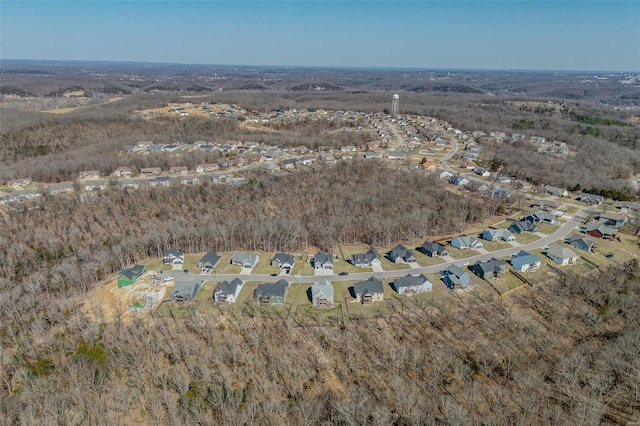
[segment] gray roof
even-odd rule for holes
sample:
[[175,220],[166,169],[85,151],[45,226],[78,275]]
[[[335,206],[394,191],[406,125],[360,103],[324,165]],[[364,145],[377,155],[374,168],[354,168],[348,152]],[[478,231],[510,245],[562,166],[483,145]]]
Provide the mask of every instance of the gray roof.
[[200,259],[198,263],[207,264],[214,266],[221,260],[221,256],[217,255],[217,253],[215,252],[208,252]]
[[253,264],[257,263],[258,259],[258,255],[249,253],[236,253],[232,255],[232,263],[249,263]]
[[328,263],[333,264],[333,257],[331,254],[324,252],[318,252],[314,257],[314,264],[318,263],[319,264],[324,264]]
[[230,282],[226,280],[218,283],[215,289],[215,293],[218,293],[224,295],[234,295],[236,291],[238,286],[242,286],[243,282],[239,278],[235,278]]
[[390,250],[390,254],[391,254],[397,258],[407,259],[411,258],[415,258],[413,251],[407,248],[402,244],[399,244]]
[[192,301],[200,289],[202,285],[202,281],[197,279],[192,280],[176,280],[173,289],[171,293],[171,298],[173,301],[177,297],[181,296],[187,301]]
[[480,269],[484,272],[492,272],[496,273],[503,272],[507,269],[507,264],[505,260],[501,260],[493,258],[486,261],[479,261],[472,265],[471,264],[471,268],[476,269]]
[[267,283],[259,284],[256,289],[254,293],[255,298],[259,299],[263,297],[285,297],[289,284],[286,280],[280,280],[275,283]]
[[384,291],[382,282],[373,276],[365,281],[357,283],[353,286],[355,295],[362,294],[360,295],[384,293]]
[[295,259],[293,255],[287,253],[279,252],[273,256],[271,260],[272,262],[276,261],[281,265],[288,263],[289,265],[293,265],[295,261]]
[[576,253],[569,249],[565,247],[556,244],[552,244],[547,251],[547,255],[552,255],[559,258],[564,259],[574,258],[577,257]]
[[129,268],[122,270],[121,275],[123,275],[129,279],[132,280],[132,279],[140,277],[144,272],[145,267],[146,266],[137,264],[131,268]]
[[519,269],[524,265],[528,265],[540,262],[540,258],[536,254],[532,254],[522,250],[516,254],[512,255],[511,259],[511,263],[514,268]]
[[312,300],[321,299],[319,298],[324,298],[332,302],[334,301],[334,288],[331,282],[325,279],[323,279],[318,282],[313,284],[311,287],[311,292]]
[[448,253],[448,251],[445,246],[437,242],[433,242],[425,241],[422,246],[423,251],[425,251],[431,253],[435,252],[435,253],[439,254]]
[[409,274],[404,277],[398,278],[394,280],[394,285],[395,283],[396,288],[405,287],[414,287],[422,285],[429,280],[422,274],[416,276]]
[[456,265],[452,264],[447,268],[447,272],[457,277],[461,277],[468,272],[465,271]]
[[360,264],[370,264],[372,260],[377,259],[381,259],[380,255],[372,248],[365,253],[361,253],[353,254],[351,259],[353,264],[357,265]]

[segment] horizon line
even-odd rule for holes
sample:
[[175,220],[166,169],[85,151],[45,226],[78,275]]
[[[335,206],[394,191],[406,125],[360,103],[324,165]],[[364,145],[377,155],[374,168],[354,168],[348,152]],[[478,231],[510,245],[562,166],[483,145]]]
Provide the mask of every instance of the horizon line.
[[454,71],[458,72],[462,71],[467,72],[477,71],[510,72],[551,73],[563,72],[568,73],[640,73],[640,70],[602,70],[572,69],[550,69],[508,68],[493,68],[435,67],[430,68],[426,67],[397,67],[373,66],[343,65],[299,65],[277,64],[218,64],[196,63],[172,62],[140,61],[112,60],[61,59],[48,59],[0,58],[0,64],[4,61],[21,62],[41,62],[64,63],[115,64],[159,65],[186,66],[209,67],[226,67],[265,68],[274,67],[288,69],[331,69],[338,70],[342,69],[363,70],[381,70],[404,71]]

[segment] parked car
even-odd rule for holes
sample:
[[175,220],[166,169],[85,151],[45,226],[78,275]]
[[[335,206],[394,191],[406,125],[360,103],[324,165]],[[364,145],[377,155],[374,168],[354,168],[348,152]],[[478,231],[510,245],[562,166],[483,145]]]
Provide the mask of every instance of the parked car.
[[170,281],[174,279],[174,277],[172,276],[168,276],[164,278],[164,281]]
[[337,275],[344,276],[348,275],[348,272],[344,271],[342,272],[341,272]]
[[605,257],[608,258],[612,258],[614,257],[614,253],[613,252],[609,252],[605,254]]
[[273,277],[278,276],[278,273],[271,273],[270,275]]

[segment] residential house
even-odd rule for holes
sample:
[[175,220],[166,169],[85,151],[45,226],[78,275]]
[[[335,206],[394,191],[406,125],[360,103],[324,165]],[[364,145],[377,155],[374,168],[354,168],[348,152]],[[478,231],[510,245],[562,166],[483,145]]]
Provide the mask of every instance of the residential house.
[[147,269],[145,265],[136,264],[135,266],[122,270],[120,274],[117,279],[117,284],[119,288],[125,287],[134,284],[143,274]]
[[333,306],[334,302],[334,288],[331,282],[325,279],[323,279],[315,283],[309,288],[308,293],[311,302],[313,306],[320,307],[329,307]]
[[364,153],[364,158],[367,159],[377,159],[381,158],[381,157],[380,153],[371,151],[369,151]]
[[268,172],[272,172],[272,173],[280,169],[280,168],[277,164],[273,163],[262,163],[264,164],[260,164],[258,167],[260,170]]
[[285,169],[295,169],[296,164],[298,160],[296,158],[292,158],[290,159],[286,159],[281,162],[281,167]]
[[187,174],[188,172],[188,167],[186,166],[171,166],[170,169],[169,173],[172,174]]
[[607,226],[597,223],[589,223],[586,227],[585,232],[589,235],[593,237],[609,240],[616,240],[618,233],[618,229],[613,227]]
[[640,213],[640,203],[625,203],[621,205],[620,210],[624,212]]
[[25,178],[22,178],[9,180],[7,184],[9,187],[13,187],[16,188],[28,185],[32,183],[32,179],[29,177]]
[[194,186],[199,184],[200,182],[200,177],[193,175],[190,175],[186,176],[182,176],[178,179],[181,185],[190,186]]
[[468,178],[464,176],[460,175],[452,175],[449,180],[450,183],[457,186],[461,186],[466,185],[470,182]]
[[308,156],[306,156],[299,158],[298,162],[302,164],[303,165],[308,166],[312,165],[315,162],[316,158],[310,155]]
[[490,172],[488,170],[478,166],[475,166],[472,170],[474,173],[480,176],[484,177],[488,177],[490,176]]
[[303,145],[301,145],[296,147],[295,146],[294,151],[298,154],[302,155],[306,154],[310,151],[309,148]]
[[604,197],[600,195],[591,194],[587,193],[583,193],[577,198],[578,200],[579,201],[584,202],[589,205],[600,205],[604,201]]
[[52,195],[56,195],[64,193],[68,193],[73,191],[73,187],[71,183],[67,182],[62,183],[52,184],[48,185],[48,187],[49,193]]
[[171,293],[171,300],[175,302],[189,302],[194,300],[197,294],[202,287],[203,281],[195,278],[191,280],[176,280],[173,289]]
[[499,184],[510,184],[511,182],[511,177],[499,174],[497,174],[494,180]]
[[208,252],[197,262],[197,267],[201,269],[213,269],[217,266],[221,259],[221,257],[215,252]]
[[371,267],[375,265],[381,265],[381,258],[377,251],[372,248],[365,253],[352,254],[351,259],[351,265],[358,267]]
[[600,223],[604,224],[604,225],[618,228],[623,227],[627,220],[627,218],[624,214],[612,213],[607,212],[600,215],[598,219]]
[[434,175],[440,179],[446,179],[452,177],[453,175],[450,171],[442,169],[436,169]]
[[422,167],[426,170],[431,171],[435,171],[437,170],[440,163],[439,163],[435,161],[425,161],[422,163]]
[[515,221],[511,223],[508,229],[514,234],[535,233],[539,231],[539,229],[537,225],[530,221]]
[[461,168],[469,170],[473,170],[474,167],[476,167],[476,163],[473,161],[467,160],[463,160],[460,165]]
[[460,236],[454,237],[451,241],[451,245],[456,248],[461,249],[478,249],[483,247],[482,243],[477,237],[470,235]]
[[577,263],[577,257],[576,253],[569,249],[565,247],[555,244],[549,246],[546,254],[553,262],[559,265],[569,265]]
[[168,176],[159,176],[154,178],[153,178],[148,181],[149,187],[156,187],[160,186],[165,187],[170,187],[171,185],[171,178]]
[[180,250],[176,249],[169,249],[163,251],[163,264],[184,264],[184,252]]
[[237,301],[238,297],[243,285],[243,280],[242,282],[239,278],[235,278],[231,281],[223,281],[218,283],[214,291],[213,296],[214,301],[218,303],[234,303]]
[[205,164],[200,164],[196,166],[195,171],[198,173],[205,173],[214,171],[219,169],[219,165],[216,163],[209,163]]
[[141,175],[146,176],[155,175],[159,175],[161,172],[161,168],[159,167],[151,167],[147,168],[141,168],[140,173]]
[[289,285],[287,281],[281,279],[275,283],[269,283],[259,284],[257,288],[254,291],[254,299],[261,305],[284,304]]
[[259,260],[259,255],[248,253],[233,253],[231,260],[231,264],[240,266],[243,268],[254,268],[258,264]]
[[78,179],[98,179],[100,176],[100,172],[97,170],[91,170],[87,171],[81,171],[80,170]]
[[493,189],[489,191],[489,197],[494,198],[507,198],[511,197],[511,191],[505,188],[493,188]]
[[413,275],[409,274],[404,277],[395,279],[392,285],[394,289],[398,294],[407,295],[412,295],[422,293],[427,291],[431,291],[433,285],[431,281],[426,278],[423,274],[417,275]]
[[286,253],[279,252],[275,253],[271,260],[271,266],[280,268],[282,274],[290,274],[295,264],[295,258],[293,255]]
[[532,204],[533,207],[537,207],[545,211],[553,211],[551,212],[559,211],[564,206],[561,202],[553,200],[544,200],[544,199],[536,202]]
[[112,174],[112,176],[117,177],[129,177],[133,175],[133,171],[132,168],[125,166],[119,166]]
[[449,256],[449,253],[445,246],[437,242],[433,242],[425,241],[419,249],[423,253],[428,256],[433,257],[442,257]]
[[588,253],[593,253],[598,246],[598,244],[591,238],[578,234],[576,234],[569,237],[568,240],[569,244],[575,248],[579,249]]
[[123,180],[119,182],[120,186],[120,188],[125,189],[139,189],[139,181],[134,179],[123,179]]
[[471,179],[467,185],[467,187],[470,191],[475,192],[480,192],[487,191],[491,188],[489,184],[481,180]]
[[543,210],[539,210],[529,214],[521,219],[521,221],[527,221],[531,222],[535,224],[544,223],[554,224],[556,220],[556,216],[553,214]]
[[567,190],[565,189],[547,185],[545,188],[546,193],[553,196],[562,197],[567,197],[569,194]]
[[357,149],[356,146],[350,145],[346,146],[343,146],[339,149],[343,152],[356,152]]
[[505,260],[501,260],[493,258],[489,260],[485,261],[479,261],[468,267],[472,272],[479,277],[486,280],[489,280],[501,277],[507,270],[507,263]]
[[515,236],[510,232],[508,228],[488,228],[482,233],[482,238],[488,241],[496,241],[500,240],[508,242],[515,241]]
[[107,181],[105,180],[89,180],[84,182],[84,187],[85,191],[102,191],[106,190],[107,186]]
[[511,260],[511,264],[514,269],[521,272],[526,272],[534,270],[539,269],[541,265],[541,261],[539,257],[535,254],[531,254],[521,249],[517,254],[512,255]]
[[546,140],[546,138],[545,137],[535,136],[531,135],[529,140],[530,140],[531,143],[536,143],[540,144],[545,142]]
[[443,276],[443,280],[447,286],[452,289],[460,287],[465,288],[469,286],[470,277],[468,273],[461,268],[455,265],[450,265],[446,270],[442,272]]
[[321,251],[315,255],[313,259],[313,263],[314,269],[333,269],[333,257],[331,254]]
[[356,302],[361,303],[364,305],[372,305],[374,302],[383,301],[384,297],[384,291],[382,282],[373,276],[365,281],[357,283],[353,286],[353,290]]
[[404,160],[406,157],[407,156],[403,153],[395,151],[389,151],[387,154],[387,158],[391,160]]
[[391,261],[395,263],[401,263],[417,262],[413,251],[407,248],[403,244],[398,244],[393,248],[389,251],[388,256]]

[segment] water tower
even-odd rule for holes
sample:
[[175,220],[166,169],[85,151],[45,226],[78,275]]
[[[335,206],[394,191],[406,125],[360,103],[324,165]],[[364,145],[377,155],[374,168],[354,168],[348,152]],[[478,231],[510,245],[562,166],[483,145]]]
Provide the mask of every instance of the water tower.
[[398,94],[394,94],[393,96],[391,110],[391,116],[396,117],[399,113],[399,96]]

